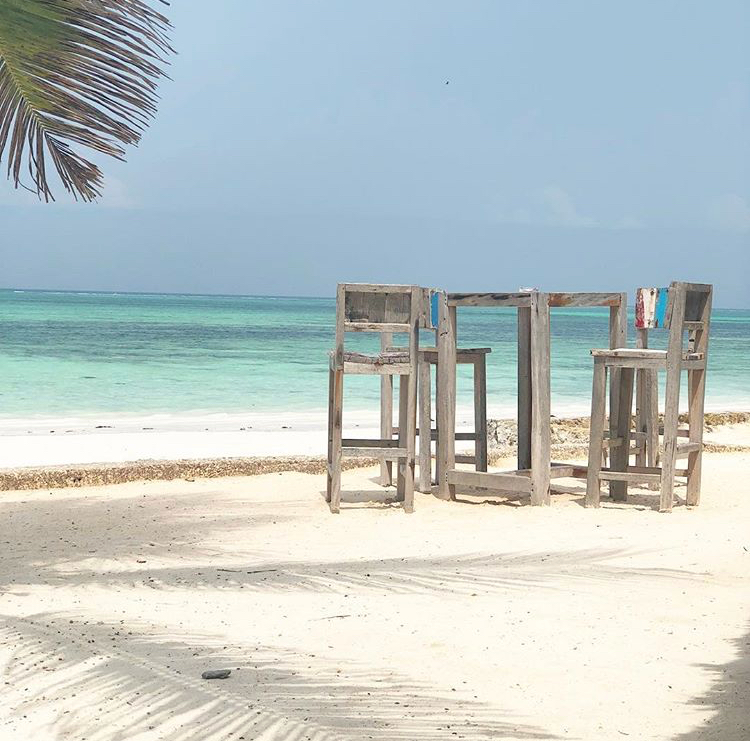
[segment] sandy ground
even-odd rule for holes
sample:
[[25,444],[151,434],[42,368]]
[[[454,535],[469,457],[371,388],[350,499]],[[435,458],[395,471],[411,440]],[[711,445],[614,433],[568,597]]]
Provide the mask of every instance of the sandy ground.
[[[627,505],[605,502],[600,510],[583,510],[577,495],[555,495],[552,508],[489,504],[480,496],[449,503],[418,494],[414,515],[405,515],[373,481],[375,469],[346,472],[343,513],[330,516],[322,497],[323,477],[288,473],[247,478],[141,483],[85,489],[0,494],[0,669],[0,740],[147,741],[398,739],[622,739],[686,741],[748,741],[750,728],[750,454],[706,454],[703,502],[699,508],[676,507],[670,516],[650,510],[656,493],[639,490]],[[232,668],[227,680],[201,680],[204,669]]]

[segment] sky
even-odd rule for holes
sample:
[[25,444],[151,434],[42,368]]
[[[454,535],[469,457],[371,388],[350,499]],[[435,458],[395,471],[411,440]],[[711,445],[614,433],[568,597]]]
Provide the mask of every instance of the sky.
[[552,1],[330,0],[214,0],[174,0],[167,12],[174,25],[171,80],[162,83],[160,111],[138,148],[129,150],[127,163],[106,163],[106,194],[97,204],[74,204],[63,193],[49,206],[0,179],[0,286],[18,288],[333,296],[337,281],[415,283],[459,291],[511,291],[526,285],[548,290],[625,290],[683,280],[715,283],[717,306],[750,309],[750,4],[743,0]]

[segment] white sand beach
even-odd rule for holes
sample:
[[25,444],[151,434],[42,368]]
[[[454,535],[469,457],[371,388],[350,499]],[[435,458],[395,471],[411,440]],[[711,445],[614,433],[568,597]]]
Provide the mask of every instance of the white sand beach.
[[[326,449],[326,413],[322,411],[306,412],[188,415],[108,416],[37,419],[7,419],[0,421],[0,470],[30,467],[134,462],[147,460],[160,461],[279,456],[322,456]],[[719,445],[750,446],[750,423],[724,424],[706,432],[705,441]],[[379,419],[376,412],[356,411],[345,414],[345,427],[354,436],[376,438],[379,434]],[[457,411],[457,429],[473,430],[473,409],[460,407]],[[508,410],[491,410],[491,415],[502,420]],[[580,414],[588,414],[586,409],[577,409]],[[562,419],[576,416],[572,413],[564,415]]]
[[[212,414],[130,416],[110,416],[28,419],[8,419],[0,421],[0,468],[101,463],[116,463],[146,460],[206,459],[257,456],[321,456],[326,450],[326,411],[300,412],[284,413]],[[373,437],[379,435],[379,418],[376,412],[353,411],[346,414],[346,427],[361,437]],[[457,422],[460,427],[472,424],[472,409],[459,409]]]
[[[701,506],[662,515],[648,508],[655,493],[642,489],[626,505],[605,501],[600,510],[583,510],[576,495],[555,495],[551,508],[489,504],[481,497],[462,496],[457,503],[417,494],[415,514],[407,516],[373,483],[375,468],[345,472],[342,514],[330,515],[323,499],[324,477],[290,473],[231,479],[136,483],[104,487],[3,493],[0,499],[1,563],[0,738],[12,741],[151,741],[395,739],[557,739],[667,741],[744,741],[750,737],[750,454],[707,454]],[[228,680],[201,680],[202,671],[232,668]]]

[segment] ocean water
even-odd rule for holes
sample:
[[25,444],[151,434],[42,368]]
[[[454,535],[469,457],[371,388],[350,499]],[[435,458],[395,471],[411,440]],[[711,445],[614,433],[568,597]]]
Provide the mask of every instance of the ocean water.
[[[333,343],[334,299],[26,291],[0,290],[0,419],[66,417],[70,416],[289,412],[325,410],[327,394],[327,353]],[[553,309],[552,320],[552,366],[553,414],[587,413],[590,402],[592,363],[588,350],[607,344],[607,309]],[[716,309],[713,315],[707,393],[708,409],[750,409],[750,311]],[[488,404],[492,414],[513,416],[516,402],[516,319],[514,309],[460,309],[458,323],[461,346],[489,346],[493,350],[488,359]],[[347,409],[378,410],[379,381],[376,377],[346,377]],[[468,406],[472,401],[469,369],[459,368],[458,405]],[[351,336],[352,349],[375,347],[376,336]],[[654,332],[652,346],[659,347],[664,333]],[[434,345],[434,335],[426,332],[422,343]]]

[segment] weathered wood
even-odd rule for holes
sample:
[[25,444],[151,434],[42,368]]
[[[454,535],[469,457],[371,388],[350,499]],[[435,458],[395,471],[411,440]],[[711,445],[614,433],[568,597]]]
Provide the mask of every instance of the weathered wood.
[[410,294],[415,286],[403,284],[382,284],[360,283],[343,283],[338,286],[347,291],[357,292],[388,293],[403,293]]
[[682,444],[678,444],[676,447],[676,455],[678,458],[682,457],[686,457],[694,453],[696,453],[702,449],[702,442],[693,442]]
[[[560,463],[553,462],[550,466],[550,478],[559,478],[573,476],[575,473],[576,469],[580,468],[585,471],[586,467],[574,464]],[[518,475],[530,477],[533,470],[529,469],[523,469],[500,471],[499,473]]]
[[[704,417],[706,369],[688,370],[689,426],[689,440],[700,447],[689,456],[687,467],[687,480],[686,503],[690,506],[696,506],[700,503]],[[695,332],[694,343],[694,349],[703,354],[704,364],[708,359],[708,345],[712,304],[712,290],[708,286],[707,295],[702,308],[701,320],[703,327]]]
[[423,358],[420,351],[419,372],[419,387],[418,391],[419,401],[419,422],[418,426],[419,444],[419,491],[426,493],[430,493],[432,485],[431,458],[432,424],[431,419],[431,372],[430,363]]
[[575,292],[561,293],[548,293],[548,299],[550,307],[591,307],[600,306],[619,307],[623,294],[621,293],[605,293]]
[[[481,348],[457,348],[457,364],[473,364],[481,357],[491,353],[491,348],[485,347]],[[433,364],[437,364],[438,360],[438,353],[437,348],[420,348],[420,357]]]
[[[392,430],[393,424],[393,375],[383,375],[381,378],[381,392],[380,403],[381,407],[380,416],[380,430],[381,438],[388,439],[393,436]],[[383,486],[391,486],[393,482],[392,461],[381,461],[380,484]],[[391,346],[393,339],[392,334],[383,332],[380,336],[381,344],[381,352],[386,352],[387,348]]]
[[409,364],[378,364],[350,363],[346,362],[344,365],[345,374],[356,375],[367,375],[398,376],[403,375],[408,373],[410,368]]
[[550,459],[551,439],[550,416],[550,347],[549,306],[546,293],[534,292],[531,297],[531,370],[532,392],[532,425],[531,458],[532,478],[531,503],[538,506],[550,504]]
[[370,447],[359,445],[359,441],[351,441],[358,443],[356,447],[342,447],[342,455],[345,457],[386,459],[393,460],[404,459],[407,455],[407,447],[392,447],[388,448],[377,446]]
[[332,429],[331,462],[332,470],[330,492],[330,509],[332,513],[338,513],[340,509],[341,485],[342,441],[343,391],[344,369],[334,370],[333,389],[333,422]]
[[503,306],[512,307],[530,306],[530,298],[531,294],[528,292],[506,293],[491,293],[452,293],[447,295],[447,299],[450,306],[499,307]]
[[[626,314],[627,300],[627,295],[622,293],[618,302],[609,309],[609,348],[614,349],[627,347],[627,318]],[[619,398],[619,389],[620,371],[616,366],[609,374],[609,415],[610,431],[617,429]],[[609,435],[614,438],[615,434]]]
[[532,389],[531,384],[531,307],[520,307],[517,312],[517,441],[517,464],[519,469],[526,469],[531,467]]
[[607,372],[606,365],[602,362],[595,359],[594,366],[590,423],[589,450],[587,472],[587,488],[585,500],[585,507],[598,507],[600,503],[600,481],[599,476],[602,458],[604,430],[606,419],[606,380]]
[[[612,451],[610,455],[611,462],[610,467],[612,471],[627,471],[630,452],[630,433],[633,389],[634,369],[630,368],[621,368],[618,404],[617,435],[622,444]],[[627,497],[627,479],[616,479],[611,479],[609,490],[611,498],[618,501],[625,501]]]
[[407,391],[406,414],[407,415],[406,430],[407,437],[406,442],[407,453],[404,463],[405,486],[404,491],[404,511],[412,514],[414,507],[416,449],[417,405],[419,350],[419,331],[422,314],[422,298],[421,289],[414,287],[412,293],[410,322],[411,328],[409,335],[409,353],[411,361],[411,369],[406,381]]
[[659,473],[640,473],[632,471],[625,472],[621,471],[601,470],[599,473],[599,479],[610,481],[610,488],[615,484],[626,484],[629,482],[634,482],[656,483],[660,481],[661,477]]
[[478,471],[487,471],[488,465],[487,420],[486,375],[486,364],[485,355],[480,355],[473,365],[474,375],[473,379],[474,393],[474,430],[476,438],[475,449],[476,467]]
[[476,466],[477,461],[476,456],[472,454],[460,454],[456,453],[455,460],[457,464],[461,463],[468,464],[475,464]]
[[377,354],[367,354],[350,351],[344,352],[344,361],[348,363],[355,363],[381,365],[406,364],[410,362],[410,356],[407,348],[399,351],[387,351]]
[[345,331],[354,332],[370,332],[395,333],[405,333],[409,331],[409,325],[404,323],[380,323],[355,321],[347,321],[344,326]]
[[682,323],[684,319],[685,303],[685,292],[681,290],[671,290],[671,305],[670,330],[667,354],[664,423],[664,440],[662,456],[662,470],[660,500],[660,511],[668,512],[672,511],[677,439],[681,366],[680,360],[683,352],[683,340]]
[[513,474],[509,474],[454,470],[447,472],[447,478],[451,485],[502,491],[528,493],[532,492],[532,483],[529,477]]
[[332,469],[333,451],[333,434],[335,410],[334,403],[335,386],[334,384],[335,372],[333,368],[329,368],[328,408],[327,435],[327,479],[326,502],[331,503],[333,467]]
[[[636,455],[636,463],[642,466],[647,464],[648,446],[647,433],[649,422],[648,418],[650,407],[649,401],[650,397],[650,375],[646,369],[638,369],[636,376],[636,397],[635,430],[644,436],[643,444],[639,445]],[[645,350],[648,346],[648,330],[640,328],[636,330],[636,348]]]
[[436,463],[438,483],[436,495],[442,499],[450,499],[450,488],[447,476],[448,471],[455,468],[455,437],[456,389],[456,318],[455,307],[451,312],[445,293],[439,297],[439,319],[438,342],[439,361],[437,368],[437,425],[439,432]]
[[342,438],[342,445],[345,447],[374,447],[386,449],[394,449],[398,448],[398,440],[377,438]]
[[[657,466],[659,458],[658,404],[658,371],[640,367],[637,371],[637,386],[638,392],[636,426],[637,431],[644,435],[644,444],[640,447],[637,461],[638,465]],[[638,349],[648,349],[648,329],[639,327],[636,331],[636,345]]]
[[[381,460],[381,482],[390,483],[392,469],[387,461],[398,460],[398,476],[397,497],[403,501],[405,511],[411,512],[413,508],[415,457],[417,371],[419,329],[427,322],[425,302],[428,290],[415,286],[390,286],[370,284],[339,284],[337,291],[336,330],[336,345],[329,364],[333,373],[329,386],[330,409],[327,494],[332,512],[338,512],[340,507],[341,457],[374,457]],[[398,441],[392,439],[393,415],[392,378],[381,378],[381,439],[342,439],[343,377],[345,373],[364,374],[399,375],[401,381]],[[381,332],[381,352],[376,356],[344,351],[344,338],[347,331]],[[408,347],[391,350],[393,331],[406,331],[409,339]]]
[[712,293],[713,289],[712,284],[708,284],[684,282],[677,282],[674,284],[683,288],[687,292]]

